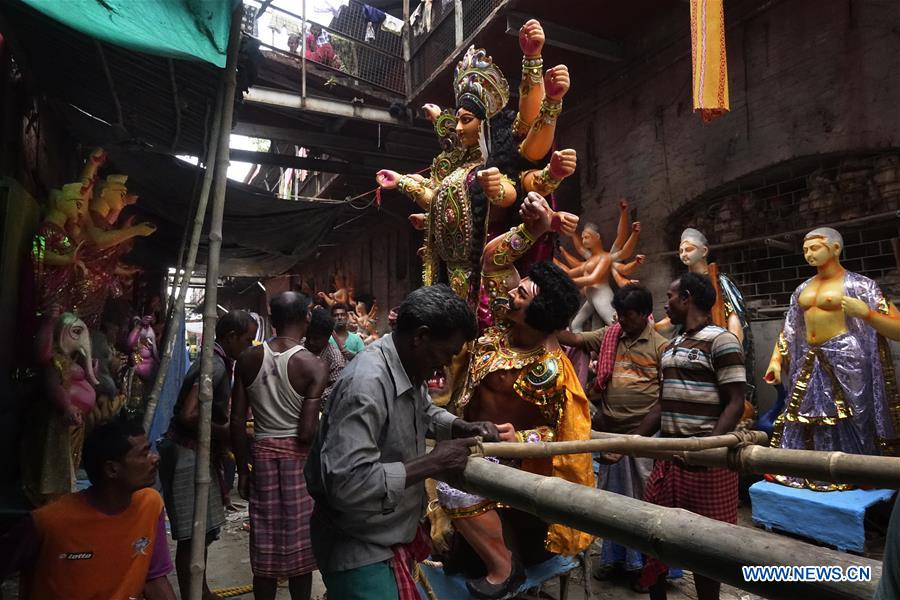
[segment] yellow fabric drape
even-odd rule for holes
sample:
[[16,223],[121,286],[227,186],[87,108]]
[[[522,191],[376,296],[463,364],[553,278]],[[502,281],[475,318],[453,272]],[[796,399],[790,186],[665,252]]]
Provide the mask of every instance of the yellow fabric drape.
[[704,123],[729,112],[728,78],[725,37],[724,0],[690,0],[692,55],[693,106],[695,112],[699,112]]
[[[556,429],[556,441],[585,440],[590,439],[591,423],[588,401],[582,386],[570,361],[565,355],[560,354],[560,373],[557,387],[565,390],[566,397]],[[548,459],[526,459],[522,461],[522,470],[561,478],[567,481],[591,487],[595,486],[592,458],[591,454],[556,455],[552,459],[552,468],[547,473]],[[564,555],[574,555],[584,550],[592,543],[594,536],[560,524],[550,524],[544,546],[551,552]]]

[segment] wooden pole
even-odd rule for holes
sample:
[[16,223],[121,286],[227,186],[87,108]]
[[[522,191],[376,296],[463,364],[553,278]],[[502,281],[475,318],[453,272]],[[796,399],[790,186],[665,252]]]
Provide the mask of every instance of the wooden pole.
[[743,442],[754,444],[768,444],[768,436],[763,432],[751,431],[744,434],[727,434],[719,436],[680,438],[660,438],[629,435],[606,437],[598,439],[557,442],[543,442],[521,443],[514,442],[484,443],[477,447],[482,455],[504,458],[538,458],[569,454],[604,452],[613,452],[626,454],[638,451],[672,452],[731,447]]
[[204,319],[199,384],[199,413],[198,440],[195,470],[195,496],[190,569],[191,575],[190,600],[202,600],[205,569],[207,504],[211,479],[210,466],[210,442],[211,426],[213,357],[217,314],[217,288],[229,155],[229,141],[233,113],[236,82],[236,69],[240,40],[241,4],[233,11],[228,47],[227,63],[224,74],[224,92],[222,102],[222,115],[213,184],[213,196],[209,237],[204,304]]
[[222,117],[224,82],[219,87],[205,162],[205,171],[194,218],[190,242],[183,268],[177,269],[172,281],[176,298],[165,328],[162,354],[158,371],[144,414],[144,429],[149,433],[154,419],[159,399],[171,361],[177,334],[176,328],[180,323],[183,316],[187,292],[195,268],[201,234],[204,223],[214,169],[214,164],[219,143]]
[[[450,482],[466,491],[497,500],[553,523],[559,523],[606,538],[656,557],[665,562],[774,600],[805,598],[820,600],[868,600],[872,598],[881,575],[881,565],[877,561],[813,545],[775,534],[716,521],[681,509],[664,508],[621,495],[571,483],[558,478],[544,477],[476,458],[471,458],[460,480]],[[871,582],[746,582],[741,567],[751,565],[818,565],[871,568]]]
[[[670,451],[647,448],[635,449],[626,453],[635,456],[671,460],[674,455],[680,455],[686,464],[707,467],[728,468],[736,471],[760,474],[779,474],[815,480],[891,489],[900,489],[900,457],[873,456],[833,452],[773,448],[762,446],[740,446],[731,448],[717,448],[694,451]],[[614,434],[592,432],[597,441],[622,437]]]

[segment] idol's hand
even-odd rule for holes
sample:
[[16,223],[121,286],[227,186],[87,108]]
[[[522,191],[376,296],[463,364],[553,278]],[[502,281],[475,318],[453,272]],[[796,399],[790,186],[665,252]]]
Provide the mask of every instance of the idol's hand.
[[558,232],[563,235],[571,237],[576,234],[579,221],[579,217],[569,212],[561,211],[555,213],[552,218],[553,230]]
[[424,230],[426,226],[426,215],[422,213],[417,213],[409,215],[408,219],[412,226],[417,230]]
[[781,364],[774,361],[770,363],[766,373],[763,379],[767,383],[771,385],[779,385],[781,382]]
[[564,179],[574,173],[577,165],[577,152],[573,149],[564,149],[553,152],[549,166],[551,176],[557,179]]
[[499,437],[499,442],[516,442],[515,427],[510,423],[503,423],[496,426],[498,431]]
[[619,200],[618,205],[621,212],[626,212],[629,206],[628,202],[624,198]]
[[550,100],[557,101],[561,101],[568,91],[570,86],[570,79],[568,69],[565,65],[559,65],[547,70],[544,75],[544,80],[545,94]]
[[542,235],[551,229],[552,217],[552,212],[545,198],[536,192],[530,192],[525,198],[520,209],[520,216],[527,229],[533,234],[538,236]]
[[480,185],[487,199],[496,198],[502,194],[503,190],[501,176],[499,169],[495,167],[477,171],[476,178]]
[[396,188],[401,177],[399,173],[391,170],[381,170],[376,173],[376,183],[383,189],[387,189],[391,190]]
[[421,107],[421,109],[428,120],[433,124],[437,119],[441,112],[440,106],[431,103],[427,103]]
[[92,163],[98,166],[102,166],[107,160],[107,155],[106,151],[102,147],[94,149],[89,158]]
[[540,56],[545,42],[545,34],[539,22],[535,19],[531,19],[524,24],[520,29],[519,34],[519,44],[523,55],[530,58],[535,58]]
[[846,315],[852,317],[864,319],[868,319],[870,310],[867,304],[859,299],[848,296],[842,296],[841,305]]
[[157,230],[156,225],[150,222],[145,222],[134,226],[134,228],[136,235],[142,237],[146,237],[152,235]]
[[642,227],[640,222],[639,221],[635,221],[632,225],[632,229],[634,233],[640,233]]

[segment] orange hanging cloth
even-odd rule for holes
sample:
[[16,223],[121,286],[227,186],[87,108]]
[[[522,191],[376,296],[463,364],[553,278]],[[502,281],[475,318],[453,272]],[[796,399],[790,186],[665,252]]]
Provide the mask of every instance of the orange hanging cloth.
[[693,107],[695,112],[699,112],[703,122],[707,123],[729,111],[728,79],[725,36],[724,0],[690,0],[692,57]]

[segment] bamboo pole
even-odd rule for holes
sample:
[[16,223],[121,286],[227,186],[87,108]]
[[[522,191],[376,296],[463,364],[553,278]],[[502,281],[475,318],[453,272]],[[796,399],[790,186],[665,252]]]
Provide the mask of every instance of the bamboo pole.
[[[670,451],[649,449],[637,449],[626,453],[634,456],[670,460],[677,454],[689,465],[719,468],[728,468],[736,471],[760,474],[779,474],[815,480],[891,489],[900,489],[900,457],[875,456],[821,451],[782,449],[761,446],[742,446],[730,448],[717,448],[694,451]],[[600,441],[622,437],[614,434],[593,432],[593,436]]]
[[555,442],[542,442],[522,443],[514,442],[482,443],[477,449],[481,455],[503,458],[539,458],[569,454],[604,452],[614,452],[626,454],[637,451],[675,452],[730,447],[746,442],[753,444],[768,444],[768,436],[762,431],[749,431],[744,434],[732,433],[719,436],[680,438],[660,438],[629,435],[606,437],[598,439]]
[[191,575],[190,600],[202,600],[205,571],[207,504],[211,479],[210,468],[210,454],[213,358],[217,312],[217,286],[229,157],[229,140],[233,114],[236,83],[236,70],[240,39],[241,5],[239,4],[231,16],[227,61],[224,73],[224,92],[222,100],[222,115],[213,184],[214,191],[210,223],[204,306],[204,318],[200,376],[198,443],[195,468],[195,496],[190,569]]
[[173,293],[176,297],[165,328],[162,354],[159,368],[144,414],[144,429],[149,433],[154,419],[159,399],[171,361],[177,335],[176,328],[183,317],[187,291],[195,268],[201,234],[205,218],[214,169],[214,163],[219,143],[222,115],[224,85],[220,84],[216,102],[216,106],[208,144],[204,176],[195,212],[190,242],[186,259],[182,268],[177,269],[173,281]]
[[[881,566],[877,561],[813,545],[775,534],[716,521],[684,510],[655,506],[626,496],[571,483],[558,478],[544,477],[472,457],[460,479],[450,482],[466,491],[494,499],[537,516],[548,522],[559,523],[606,538],[658,558],[665,562],[774,600],[804,598],[820,600],[868,600],[872,598],[881,573]],[[803,582],[781,583],[744,581],[741,567],[747,565],[824,565],[845,567],[858,566],[871,568],[872,579],[867,582]]]

